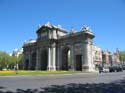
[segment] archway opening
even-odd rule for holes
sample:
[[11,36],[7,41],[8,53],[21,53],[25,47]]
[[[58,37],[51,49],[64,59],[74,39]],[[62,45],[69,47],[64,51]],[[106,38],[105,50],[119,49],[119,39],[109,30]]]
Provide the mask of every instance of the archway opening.
[[78,71],[82,71],[82,55],[76,55],[76,70]]
[[41,55],[41,70],[47,70],[48,62],[48,54],[47,50],[42,50]]
[[36,64],[36,53],[35,51],[32,55],[31,66],[31,70],[35,70]]
[[65,47],[62,51],[62,70],[69,70],[71,67],[70,52],[70,51],[69,47]]
[[23,69],[28,70],[29,65],[29,61],[28,58],[25,62],[25,68]]

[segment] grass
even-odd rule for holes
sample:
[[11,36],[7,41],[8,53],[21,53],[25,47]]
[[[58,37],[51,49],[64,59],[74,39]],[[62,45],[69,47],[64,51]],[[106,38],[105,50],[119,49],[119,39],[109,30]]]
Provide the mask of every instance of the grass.
[[37,70],[33,71],[19,70],[17,71],[11,70],[9,71],[0,71],[0,76],[4,76],[15,75],[42,75],[55,74],[71,74],[80,73],[84,73],[80,71],[41,71]]

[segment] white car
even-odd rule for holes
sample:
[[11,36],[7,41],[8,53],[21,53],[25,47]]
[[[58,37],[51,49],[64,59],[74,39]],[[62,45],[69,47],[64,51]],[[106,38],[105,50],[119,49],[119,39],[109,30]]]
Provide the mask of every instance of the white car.
[[107,73],[108,71],[109,73],[109,67],[103,67],[103,72]]
[[5,71],[8,69],[4,68],[1,70]]

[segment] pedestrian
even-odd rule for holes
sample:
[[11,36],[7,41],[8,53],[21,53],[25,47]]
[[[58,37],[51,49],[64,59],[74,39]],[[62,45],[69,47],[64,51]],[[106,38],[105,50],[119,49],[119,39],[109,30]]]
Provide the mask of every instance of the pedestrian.
[[104,67],[100,66],[97,68],[99,69],[99,73],[101,73],[103,69],[103,68]]

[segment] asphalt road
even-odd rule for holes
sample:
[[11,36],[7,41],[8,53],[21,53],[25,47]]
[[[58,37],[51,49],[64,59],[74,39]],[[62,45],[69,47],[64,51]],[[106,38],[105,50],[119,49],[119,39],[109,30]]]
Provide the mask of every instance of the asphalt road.
[[[125,93],[125,70],[124,72],[110,73],[100,73],[102,74],[96,73],[81,73],[77,74],[59,75],[43,75],[27,76],[1,76],[0,79],[0,93],[36,93],[71,93],[72,90],[72,93],[87,93],[85,92],[91,93],[95,93],[94,91],[96,91],[96,93],[114,93],[112,92],[115,91],[115,93],[117,93],[117,90],[120,91],[119,93]],[[107,91],[113,91],[111,92],[105,92]],[[117,88],[119,89],[116,90],[116,88]],[[6,92],[9,91],[11,92]],[[66,91],[68,92],[63,92]]]

